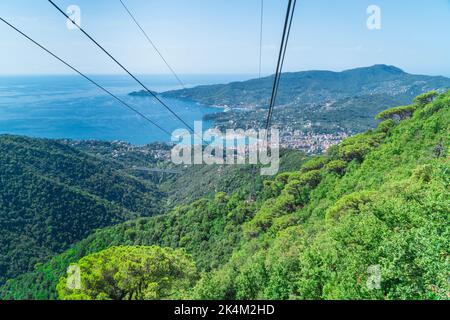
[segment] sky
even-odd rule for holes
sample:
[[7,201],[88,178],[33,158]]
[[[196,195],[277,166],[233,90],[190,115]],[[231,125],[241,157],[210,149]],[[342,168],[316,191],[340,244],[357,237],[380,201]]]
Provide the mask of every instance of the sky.
[[[395,65],[411,73],[450,76],[450,0],[298,0],[284,71],[321,70],[332,70],[336,71],[377,64]],[[178,74],[257,74],[259,62],[260,0],[123,0]],[[64,17],[45,0],[0,0],[0,16],[8,21],[87,74],[123,74],[122,70],[111,61],[78,30],[68,30]],[[65,11],[71,4],[80,7],[82,27],[135,74],[168,74],[168,69],[145,39],[127,14],[118,0],[55,0]],[[71,74],[69,70],[0,22],[0,75],[31,74]],[[274,74],[281,36],[287,0],[265,0],[263,51],[263,74]],[[368,17],[367,8],[373,4],[380,8],[381,29],[370,30],[367,26]]]

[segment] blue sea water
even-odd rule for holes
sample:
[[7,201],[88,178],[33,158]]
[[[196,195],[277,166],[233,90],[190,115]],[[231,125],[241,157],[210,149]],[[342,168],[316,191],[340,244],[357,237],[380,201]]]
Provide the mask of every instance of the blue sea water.
[[[158,141],[169,142],[170,137],[128,109],[108,95],[84,79],[78,76],[0,76],[0,134],[10,134],[44,138],[87,140],[92,139],[109,141],[120,140],[140,145]],[[152,98],[132,97],[127,94],[133,91],[137,91],[142,89],[130,79],[124,76],[92,76],[96,81],[146,115],[155,122],[170,132],[183,127],[181,123],[168,111]],[[203,116],[210,113],[221,112],[221,110],[189,101],[162,98],[184,120],[193,126],[194,121],[202,120]],[[250,77],[229,75],[223,76],[205,76],[193,75],[184,77],[185,83],[189,86],[204,84],[225,83],[236,80],[243,80]],[[152,90],[160,92],[179,88],[170,76],[140,76],[144,83]],[[208,129],[212,124],[204,122],[204,130]]]

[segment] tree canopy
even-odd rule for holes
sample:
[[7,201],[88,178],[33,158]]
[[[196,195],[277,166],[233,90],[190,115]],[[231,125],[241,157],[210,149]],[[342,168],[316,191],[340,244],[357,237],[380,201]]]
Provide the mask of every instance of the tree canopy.
[[195,264],[191,258],[184,251],[154,246],[150,247],[141,246],[135,247],[122,247],[113,247],[85,257],[69,268],[69,276],[61,278],[58,287],[59,299],[67,300],[145,300],[181,298],[193,285],[197,275]]

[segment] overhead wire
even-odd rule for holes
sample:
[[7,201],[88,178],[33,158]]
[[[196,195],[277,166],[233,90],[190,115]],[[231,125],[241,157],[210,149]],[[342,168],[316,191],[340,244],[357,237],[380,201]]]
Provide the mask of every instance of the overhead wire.
[[54,7],[86,36],[98,47],[111,59],[129,75],[133,79],[150,95],[154,98],[174,116],[187,128],[193,133],[195,133],[194,129],[185,121],[163,101],[140,80],[122,64],[90,35],[75,21],[71,18],[57,5],[51,0],[47,0]]
[[284,47],[283,56],[281,62],[280,70],[279,72],[278,79],[275,91],[273,104],[271,117],[272,119],[273,113],[273,109],[275,105],[279,87],[281,80],[283,67],[284,67],[285,58],[289,39],[293,20],[293,16],[295,11],[296,4],[296,0],[294,0],[293,3],[292,10],[291,12],[289,25],[286,37],[286,42]]
[[4,19],[0,16],[0,20],[34,44],[59,61],[74,71],[93,84],[122,104],[129,109],[151,124],[170,136],[172,134],[166,130],[149,118],[144,114],[124,101],[120,98],[86,75],[61,58],[39,43],[26,34]]
[[[289,0],[287,8],[282,38],[274,80],[266,124],[266,129],[269,130],[272,118],[279,87],[281,75],[283,68],[291,29],[296,5],[296,0]],[[101,45],[91,36],[76,22],[72,19],[59,7],[52,1],[52,0],[48,0],[51,4],[73,24],[109,57],[141,86],[163,106],[169,111],[192,132],[195,130],[188,124],[151,90],[146,86],[133,74],[115,58]],[[167,131],[155,123],[146,116],[100,85],[66,62],[38,43],[16,28],[5,20],[0,19],[5,23],[51,55],[82,76],[101,89],[160,129],[167,133]],[[127,11],[144,34],[160,55],[163,60],[181,83],[182,82],[153,43],[150,38],[137,21],[122,0],[119,0]],[[259,73],[261,76],[262,56],[263,20],[264,8],[264,0],[261,0],[261,20],[260,43],[260,60]]]
[[175,71],[165,58],[154,42],[153,42],[148,34],[137,20],[134,15],[125,3],[121,0],[119,0],[122,5],[128,14],[143,34],[147,40],[157,53],[170,71],[181,86],[184,89],[186,89],[184,82],[183,82]]
[[285,58],[291,30],[296,4],[296,0],[289,0],[287,8],[286,16],[284,25],[282,38],[277,65],[276,71],[274,77],[274,82],[270,101],[269,110],[266,122],[266,130],[269,130],[270,127],[277,96],[282,72],[284,64]]
[[264,0],[261,0],[260,22],[260,30],[259,49],[259,78],[261,78],[262,70],[262,49],[263,41],[264,23]]

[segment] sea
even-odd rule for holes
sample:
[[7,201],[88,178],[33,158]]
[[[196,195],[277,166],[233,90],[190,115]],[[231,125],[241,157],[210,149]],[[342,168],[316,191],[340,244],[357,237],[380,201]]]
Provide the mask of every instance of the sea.
[[[171,142],[171,136],[152,125],[92,84],[82,77],[69,75],[51,76],[0,76],[0,134],[20,135],[40,138],[81,140],[124,141],[136,145],[143,145],[154,142]],[[130,78],[119,75],[97,75],[91,77],[96,81],[169,132],[184,128],[183,124],[153,98],[149,97],[133,97],[128,94],[143,89]],[[193,127],[194,121],[201,121],[204,115],[224,111],[220,108],[203,105],[192,101],[162,98],[182,119]],[[225,83],[250,79],[252,75],[185,75],[182,79],[187,87],[202,85]],[[165,75],[142,75],[138,77],[150,90],[158,92],[180,89],[180,85],[171,76]],[[203,129],[206,130],[213,125],[209,122],[203,122]]]

